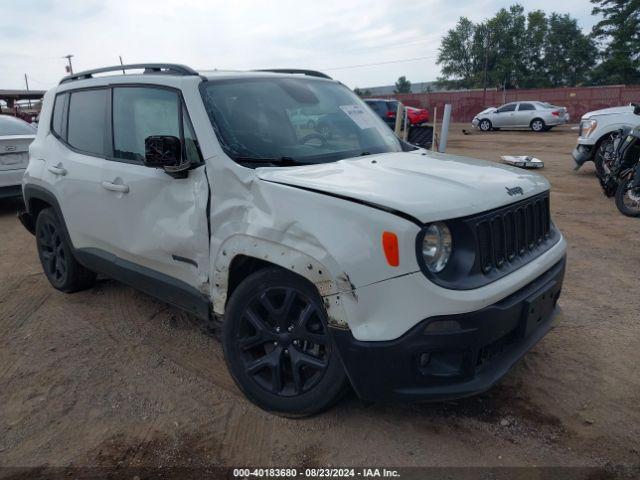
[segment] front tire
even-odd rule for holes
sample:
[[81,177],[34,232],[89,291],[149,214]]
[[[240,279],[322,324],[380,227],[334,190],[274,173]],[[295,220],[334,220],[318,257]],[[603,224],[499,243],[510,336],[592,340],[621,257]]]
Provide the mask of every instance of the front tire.
[[225,310],[222,340],[227,364],[233,378],[249,400],[265,410],[299,416],[315,414],[329,407],[341,397],[345,390],[347,382],[344,370],[328,331],[326,311],[319,293],[312,284],[292,273],[276,267],[259,270],[246,278],[234,291]]
[[546,126],[544,121],[541,119],[537,118],[533,120],[532,120],[530,124],[530,127],[532,131],[536,132],[540,132],[545,131]]
[[481,131],[486,132],[491,131],[492,127],[492,125],[491,121],[487,119],[480,120],[479,127]]
[[631,217],[640,217],[640,187],[632,188],[633,178],[632,178],[620,181],[617,187],[615,195],[615,202],[618,209],[623,215]]
[[602,178],[610,172],[614,159],[614,139],[610,136],[602,141],[598,147],[594,157],[594,161],[597,177]]
[[62,224],[52,207],[41,211],[37,217],[35,229],[38,254],[45,274],[51,285],[58,290],[68,293],[79,291],[92,287],[96,279],[96,274],[79,264],[73,255],[71,247],[67,241],[63,231]]

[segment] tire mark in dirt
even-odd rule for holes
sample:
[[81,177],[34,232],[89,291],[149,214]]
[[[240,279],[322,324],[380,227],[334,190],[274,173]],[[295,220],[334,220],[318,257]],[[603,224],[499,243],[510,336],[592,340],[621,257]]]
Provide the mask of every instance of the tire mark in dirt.
[[[241,395],[227,370],[220,343],[202,333],[197,326],[197,322],[184,312],[127,286],[114,281],[98,282],[94,289],[91,302],[101,298],[100,303],[106,314],[98,320],[85,319],[95,327],[105,332],[113,343],[118,345],[122,352],[133,360],[148,356],[151,351],[165,358],[196,377],[225,391],[237,395]],[[180,334],[176,336],[176,329]]]
[[[34,276],[13,279],[9,282],[3,282],[0,292],[0,310],[3,314],[0,318],[0,335],[8,341],[10,345],[15,345],[15,342],[9,341],[20,335],[22,329],[32,317],[46,302],[52,294],[50,290],[42,287],[42,279]],[[15,366],[15,361],[11,361],[10,348],[2,352],[0,370],[0,379],[8,378]],[[42,322],[41,318],[36,324],[30,325],[32,328],[30,334]]]
[[246,466],[273,466],[272,454],[274,449],[272,445],[274,432],[274,424],[278,421],[276,417],[261,411],[254,407],[247,407],[240,405],[234,405],[229,414],[228,423],[234,428],[228,428],[222,443],[221,457],[225,463]]
[[43,276],[29,276],[14,279],[8,282],[3,281],[3,284],[0,290],[0,307],[2,311],[2,315],[0,318],[0,334],[7,334],[20,328],[29,317],[42,306],[42,305],[50,296],[52,292],[42,280]]

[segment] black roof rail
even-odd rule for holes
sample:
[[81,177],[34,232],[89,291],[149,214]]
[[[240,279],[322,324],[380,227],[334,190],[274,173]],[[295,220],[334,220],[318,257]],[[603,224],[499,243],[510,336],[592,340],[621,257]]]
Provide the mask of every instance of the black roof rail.
[[332,80],[332,78],[326,74],[318,71],[313,70],[301,69],[259,69],[253,71],[260,72],[267,72],[289,74],[300,74],[322,78],[328,79]]
[[140,69],[144,69],[144,74],[155,73],[160,73],[180,75],[199,75],[199,73],[187,66],[178,64],[152,63],[146,63],[140,64],[119,65],[83,71],[63,77],[59,84],[77,80],[93,78],[94,74],[120,71],[124,74],[125,70]]

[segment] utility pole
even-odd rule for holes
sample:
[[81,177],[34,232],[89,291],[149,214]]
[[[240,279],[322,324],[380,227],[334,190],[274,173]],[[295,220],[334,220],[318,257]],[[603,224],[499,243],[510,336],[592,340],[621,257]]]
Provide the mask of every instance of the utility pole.
[[490,39],[490,33],[491,32],[487,31],[487,35],[485,38],[485,56],[484,61],[483,84],[483,107],[486,107],[486,99],[487,81],[488,59],[488,54]]
[[71,59],[74,55],[69,54],[69,55],[64,56],[63,58],[66,58],[68,61],[69,74],[73,74],[73,68],[72,64]]
[[[29,87],[28,80],[26,72],[24,75],[26,87],[27,92],[29,91]],[[29,110],[32,107],[30,99],[28,99]]]

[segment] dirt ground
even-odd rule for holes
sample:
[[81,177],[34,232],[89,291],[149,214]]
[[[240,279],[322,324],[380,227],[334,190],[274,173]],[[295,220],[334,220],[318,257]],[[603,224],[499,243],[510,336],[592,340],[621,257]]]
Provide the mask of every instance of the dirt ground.
[[545,161],[545,169],[538,171],[552,182],[552,216],[568,241],[568,268],[561,300],[562,316],[559,326],[542,340],[499,385],[483,395],[454,402],[416,405],[365,405],[352,394],[331,410],[311,419],[288,419],[263,412],[244,399],[227,372],[218,340],[204,336],[188,315],[121,284],[106,279],[91,290],[67,296],[50,287],[40,269],[33,237],[16,220],[17,201],[0,201],[0,467],[53,465],[98,466],[311,466],[597,466],[606,470],[615,465],[640,464],[640,233],[640,219],[624,218],[601,192],[591,163],[575,173],[570,155],[577,133],[568,127],[540,134],[525,132],[460,133],[467,125],[454,125],[448,151],[496,161],[499,154],[532,154]]

